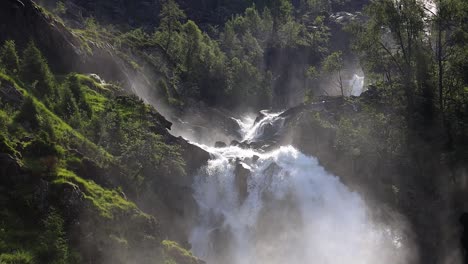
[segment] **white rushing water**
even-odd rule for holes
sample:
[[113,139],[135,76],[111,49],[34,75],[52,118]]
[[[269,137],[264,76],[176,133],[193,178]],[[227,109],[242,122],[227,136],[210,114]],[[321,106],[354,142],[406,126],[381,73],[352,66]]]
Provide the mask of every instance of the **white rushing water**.
[[352,79],[349,82],[350,91],[350,95],[356,96],[360,96],[362,94],[364,86],[364,77],[356,74],[354,74]]
[[[197,176],[194,184],[195,198],[200,208],[200,215],[190,237],[194,253],[209,264],[305,264],[309,263],[324,264],[345,264],[406,263],[403,241],[398,231],[384,225],[375,223],[369,216],[369,210],[359,194],[351,191],[335,176],[325,171],[314,157],[306,156],[291,146],[284,146],[272,152],[262,153],[253,149],[244,149],[237,147],[214,148],[201,145],[204,149],[212,153],[213,157]],[[253,141],[262,136],[262,127],[275,124],[282,124],[278,113],[264,113],[264,119],[254,124],[251,118],[242,124],[244,139]]]

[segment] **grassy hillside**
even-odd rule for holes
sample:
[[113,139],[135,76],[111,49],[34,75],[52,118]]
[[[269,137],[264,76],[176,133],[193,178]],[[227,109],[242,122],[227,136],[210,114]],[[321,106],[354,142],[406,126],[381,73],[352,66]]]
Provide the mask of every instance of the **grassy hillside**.
[[[31,42],[13,68],[6,68],[7,44],[13,58],[18,58],[13,42],[9,42],[3,47],[0,80],[0,160],[2,170],[0,174],[1,202],[0,241],[0,263],[84,263],[97,260],[101,263],[161,263],[172,258],[163,252],[162,238],[167,236],[161,228],[158,214],[151,215],[142,212],[134,201],[140,201],[137,196],[151,193],[158,199],[158,191],[154,186],[162,183],[171,186],[171,177],[185,177],[185,163],[181,155],[182,147],[169,135],[166,130],[168,123],[154,109],[116,85],[103,83],[98,77],[72,73],[65,76],[54,76],[39,50]],[[190,262],[176,263],[197,263],[194,257]],[[36,76],[32,80],[23,76]],[[161,215],[171,213],[162,210]]]

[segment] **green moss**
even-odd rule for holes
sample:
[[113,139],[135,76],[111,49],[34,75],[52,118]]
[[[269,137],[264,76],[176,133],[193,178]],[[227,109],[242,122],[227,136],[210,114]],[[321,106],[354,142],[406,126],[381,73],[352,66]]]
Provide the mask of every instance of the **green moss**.
[[34,255],[29,252],[25,251],[15,251],[17,252],[10,253],[6,253],[0,254],[0,264],[30,264],[34,263],[33,256]]
[[[24,89],[18,85],[16,81],[7,75],[0,73],[0,81],[3,79],[13,84],[17,90],[21,92],[26,97],[31,98],[38,113],[40,124],[43,129],[47,128],[51,132],[53,133],[57,143],[66,146],[74,146],[79,148],[81,152],[85,154],[90,158],[99,163],[107,163],[113,160],[113,157],[103,149],[96,145],[70,126],[54,113],[47,108],[43,103],[30,94]],[[85,76],[81,75],[82,80],[86,80],[94,82],[92,78],[87,79]],[[101,104],[105,97],[98,99],[101,100]]]
[[163,240],[165,241],[162,241],[163,252],[165,257],[165,263],[196,264],[201,262],[189,251],[183,248],[176,242],[168,240]]
[[54,182],[54,184],[71,184],[80,188],[80,189],[84,194],[86,199],[90,201],[100,213],[101,216],[107,218],[114,218],[114,213],[126,211],[138,210],[135,204],[126,200],[114,190],[109,190],[102,187],[90,180],[86,180],[79,177],[74,173],[70,171],[63,169],[59,169],[58,172],[57,178]]

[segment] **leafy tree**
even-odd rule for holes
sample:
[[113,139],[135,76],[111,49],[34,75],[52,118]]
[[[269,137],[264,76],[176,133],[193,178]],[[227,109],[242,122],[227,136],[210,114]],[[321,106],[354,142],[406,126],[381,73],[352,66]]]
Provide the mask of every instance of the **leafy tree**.
[[18,73],[19,65],[19,58],[16,51],[15,42],[12,40],[6,40],[4,44],[0,51],[0,61],[3,65],[5,68],[5,70],[8,74],[15,75]]
[[337,85],[341,92],[341,94],[344,98],[344,88],[343,84],[342,75],[341,73],[343,68],[343,64],[342,53],[340,52],[335,52],[331,54],[326,58],[325,58],[322,64],[323,71],[326,73],[333,74],[337,74],[338,76]]
[[182,25],[181,21],[185,19],[186,17],[185,13],[180,9],[177,3],[173,0],[166,0],[163,4],[162,9],[159,15],[160,19],[160,24],[158,29],[163,35],[163,41],[162,39],[164,49],[169,53],[169,48],[170,50],[173,40],[174,31],[175,32],[180,30]]
[[[423,22],[424,14],[423,8],[419,2],[415,0],[400,0],[396,1],[390,0],[383,0],[381,1],[375,1],[371,3],[366,11],[370,18],[367,31],[373,45],[378,45],[378,49],[385,53],[392,62],[397,71],[397,73],[401,79],[406,99],[406,104],[409,116],[413,113],[414,107],[414,99],[415,89],[417,86],[415,82],[416,70],[418,63],[416,59],[418,50],[423,36],[424,24]],[[383,38],[381,38],[382,28],[389,30],[391,36],[394,41],[387,41]]]
[[34,95],[41,99],[52,99],[57,97],[57,91],[54,77],[48,65],[46,60],[43,56],[39,49],[35,45],[31,40],[23,54],[20,67],[20,73],[22,80],[31,86],[31,90]]
[[[201,48],[203,37],[201,30],[198,27],[193,21],[189,20],[183,27],[183,32],[185,37],[184,41],[184,45],[183,49],[185,54],[184,64],[184,68],[187,76],[191,79],[198,77],[194,75],[194,71],[200,61],[201,57],[200,58],[201,52]],[[189,92],[193,94],[193,91]]]

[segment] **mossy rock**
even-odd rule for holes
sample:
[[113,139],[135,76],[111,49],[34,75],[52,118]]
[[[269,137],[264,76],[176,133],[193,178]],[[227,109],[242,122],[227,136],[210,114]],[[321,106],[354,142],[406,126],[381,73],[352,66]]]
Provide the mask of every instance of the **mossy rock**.
[[189,251],[183,248],[176,242],[168,240],[163,240],[165,241],[162,241],[163,252],[167,262],[171,263],[180,264],[203,264],[206,263],[196,257]]

